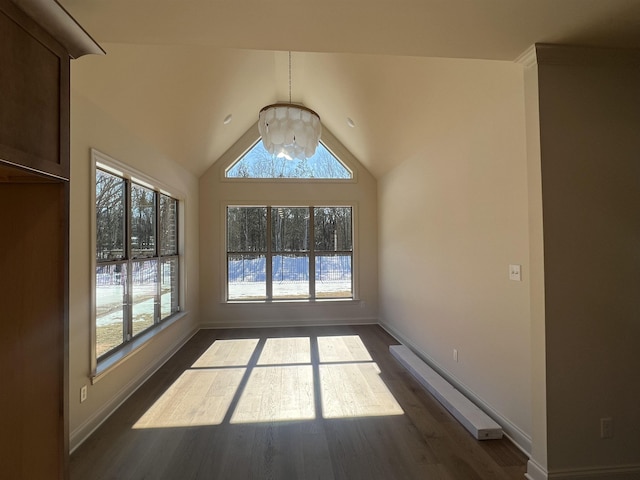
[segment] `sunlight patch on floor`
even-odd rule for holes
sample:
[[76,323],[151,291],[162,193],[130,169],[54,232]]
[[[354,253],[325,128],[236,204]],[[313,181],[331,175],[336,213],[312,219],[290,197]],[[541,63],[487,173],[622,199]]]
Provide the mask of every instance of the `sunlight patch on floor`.
[[[227,421],[233,424],[312,420],[321,417],[327,419],[398,415],[404,412],[380,376],[380,371],[358,334],[337,336],[267,338],[262,342],[259,338],[216,340],[162,395],[133,426],[137,429],[218,425]],[[317,351],[317,357],[312,358],[312,351]]]
[[291,337],[289,338],[268,338],[261,353],[258,361],[258,365],[276,365],[299,364],[307,364],[311,363],[310,343],[310,337]]
[[206,368],[228,366],[247,366],[260,339],[231,339],[229,340],[216,340],[199,358],[192,366],[194,368]]
[[193,370],[186,370],[171,386],[135,424],[133,429],[215,425],[222,424],[246,369],[244,368],[225,368],[223,369]]
[[280,421],[311,420],[315,418],[315,412],[313,372],[311,365],[281,366],[256,367],[252,372],[230,421],[231,424],[246,423],[254,423]]
[[343,335],[341,336],[322,336],[317,339],[318,343],[319,357],[321,363],[345,362],[352,361],[373,361],[367,349],[358,335]]
[[402,415],[404,412],[380,377],[380,371],[376,363],[351,363],[347,364],[340,364],[320,365],[320,379],[322,398],[322,410],[324,419],[396,415]]

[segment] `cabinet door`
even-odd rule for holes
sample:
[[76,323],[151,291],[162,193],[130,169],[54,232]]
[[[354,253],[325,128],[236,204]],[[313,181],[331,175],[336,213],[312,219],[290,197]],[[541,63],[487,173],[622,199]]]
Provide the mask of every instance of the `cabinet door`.
[[0,348],[0,478],[17,480],[44,479],[65,479],[67,463],[65,409],[66,401],[65,374],[67,269],[67,183],[62,181],[54,183],[4,183],[0,180],[0,205],[7,206],[0,210],[0,224],[4,227],[0,236],[0,263],[2,270],[0,277],[0,297],[2,301]]
[[9,2],[0,0],[0,90],[0,160],[65,179],[69,178],[69,57],[62,47],[28,17]]

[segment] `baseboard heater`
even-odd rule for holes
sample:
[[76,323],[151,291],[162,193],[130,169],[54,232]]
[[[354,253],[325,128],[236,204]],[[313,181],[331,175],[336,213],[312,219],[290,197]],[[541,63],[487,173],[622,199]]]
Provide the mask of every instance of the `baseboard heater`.
[[431,394],[478,440],[499,439],[503,436],[502,428],[492,419],[430,367],[406,346],[402,345],[391,345],[389,348],[391,353],[421,384]]

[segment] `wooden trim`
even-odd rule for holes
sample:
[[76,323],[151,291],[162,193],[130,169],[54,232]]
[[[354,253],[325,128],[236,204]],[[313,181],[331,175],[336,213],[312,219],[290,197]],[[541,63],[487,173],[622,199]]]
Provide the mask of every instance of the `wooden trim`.
[[61,466],[62,470],[60,475],[63,479],[68,477],[70,457],[69,452],[69,342],[69,302],[70,252],[69,248],[70,242],[70,234],[69,230],[70,220],[70,182],[64,182],[61,189],[59,234],[62,240],[61,247],[61,269],[63,297],[62,302],[63,313],[62,330],[62,338],[63,344],[60,352],[62,368],[62,383],[61,408],[62,416],[60,420],[62,422],[61,429],[63,436],[61,446],[62,450],[61,455],[62,459]]
[[72,58],[78,58],[87,54],[95,54],[102,55],[106,53],[100,46],[57,1],[49,0],[11,0],[14,4],[45,29],[49,34],[58,39],[61,44]]

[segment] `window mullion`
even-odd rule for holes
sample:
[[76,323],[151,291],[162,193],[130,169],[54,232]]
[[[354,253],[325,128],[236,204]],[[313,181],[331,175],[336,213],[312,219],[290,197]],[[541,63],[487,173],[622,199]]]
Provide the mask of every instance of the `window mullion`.
[[156,267],[156,293],[154,303],[154,325],[160,322],[161,315],[160,311],[161,293],[161,271],[162,265],[160,255],[161,257],[161,248],[160,248],[162,241],[161,237],[160,216],[160,194],[156,191],[154,192],[155,214],[155,245]]
[[131,237],[132,228],[131,219],[131,210],[132,206],[131,195],[132,195],[131,182],[129,179],[125,179],[125,227],[126,235],[125,240],[127,274],[125,291],[126,301],[126,305],[124,317],[124,343],[130,341],[133,329],[132,326],[132,293],[133,267],[131,255],[132,250]]
[[266,206],[266,213],[267,217],[266,222],[266,239],[267,249],[265,262],[266,276],[266,296],[268,301],[273,300],[272,267],[272,257],[273,253],[272,246],[272,207]]
[[[172,200],[174,203],[174,217],[173,224],[175,227],[175,248],[174,255],[177,260],[176,265],[176,271],[171,273],[175,273],[176,279],[176,294],[178,298],[177,303],[177,308],[179,312],[181,309],[181,298],[179,294],[181,287],[180,265],[179,256],[180,252],[179,247],[180,243],[180,230],[178,227],[180,219],[179,213],[180,211],[179,206],[177,201]],[[172,282],[174,277],[172,276]]]
[[307,240],[308,244],[309,278],[309,293],[311,301],[316,299],[315,278],[315,230],[314,207],[310,206],[309,209],[309,226],[308,230],[309,234],[309,238]]

